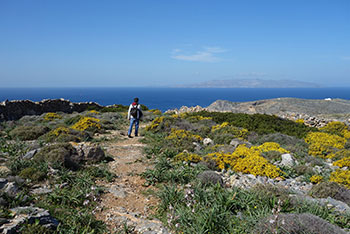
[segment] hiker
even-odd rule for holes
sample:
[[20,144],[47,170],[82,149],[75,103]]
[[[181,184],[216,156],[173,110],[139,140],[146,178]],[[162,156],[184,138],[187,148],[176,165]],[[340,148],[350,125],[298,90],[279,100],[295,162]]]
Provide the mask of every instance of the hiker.
[[128,112],[128,118],[130,121],[130,126],[128,132],[128,137],[131,138],[133,137],[131,135],[133,126],[135,123],[135,137],[139,136],[138,135],[139,121],[141,118],[143,114],[141,109],[141,105],[137,102],[139,102],[139,99],[138,98],[134,98],[134,102],[131,104],[130,104]]

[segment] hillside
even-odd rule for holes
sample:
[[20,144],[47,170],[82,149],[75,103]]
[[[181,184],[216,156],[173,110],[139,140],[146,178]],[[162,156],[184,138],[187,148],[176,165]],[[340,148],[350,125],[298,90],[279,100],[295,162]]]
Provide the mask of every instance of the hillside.
[[[281,107],[269,100],[238,104],[217,100],[215,110],[241,109],[241,113],[225,112],[211,112],[199,107],[185,109],[188,113],[162,113],[158,110],[145,110],[139,138],[128,138],[126,132],[128,127],[126,106],[116,105],[106,107],[92,105],[79,112],[64,108],[57,112],[27,115],[20,117],[25,108],[15,116],[18,120],[3,120],[0,124],[0,229],[3,233],[182,233],[190,234],[221,233],[316,233],[321,234],[350,233],[350,126],[343,122],[323,122],[323,127],[312,127],[302,119],[291,120],[273,115],[254,113],[243,113],[248,106],[258,106],[257,111],[263,111],[262,104],[269,113]],[[323,102],[314,105],[302,100],[296,105],[297,101],[285,99],[296,106],[294,110],[310,110],[314,107],[321,108]],[[340,104],[346,106],[346,100],[336,100],[336,104],[326,108],[337,108]],[[3,110],[8,110],[5,104]]]

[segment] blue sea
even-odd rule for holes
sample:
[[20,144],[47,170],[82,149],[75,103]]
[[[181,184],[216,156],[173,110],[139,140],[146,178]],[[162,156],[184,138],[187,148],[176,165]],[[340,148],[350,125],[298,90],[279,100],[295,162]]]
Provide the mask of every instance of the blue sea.
[[51,99],[62,98],[67,99],[73,102],[86,102],[90,101],[105,105],[119,104],[128,105],[132,102],[134,97],[139,97],[140,103],[144,104],[150,108],[156,108],[164,111],[170,109],[179,108],[182,106],[193,106],[198,105],[205,107],[209,105],[218,99],[236,102],[252,101],[256,100],[267,99],[282,97],[291,97],[309,99],[316,99],[333,98],[350,99],[350,87],[344,88],[251,88],[229,88],[225,89],[211,88],[146,88],[141,88],[0,88],[0,101],[9,100],[25,100],[40,101],[44,99]]

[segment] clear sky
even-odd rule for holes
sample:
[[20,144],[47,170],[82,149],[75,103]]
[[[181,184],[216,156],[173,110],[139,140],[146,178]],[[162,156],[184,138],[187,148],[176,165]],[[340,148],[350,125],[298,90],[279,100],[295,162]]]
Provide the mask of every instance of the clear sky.
[[225,1],[215,0],[137,0],[131,1],[109,0],[0,0],[0,87],[30,87],[145,86],[156,86],[182,84],[218,79],[246,78],[275,79],[288,79],[312,82],[334,86],[350,86],[350,0],[229,0]]

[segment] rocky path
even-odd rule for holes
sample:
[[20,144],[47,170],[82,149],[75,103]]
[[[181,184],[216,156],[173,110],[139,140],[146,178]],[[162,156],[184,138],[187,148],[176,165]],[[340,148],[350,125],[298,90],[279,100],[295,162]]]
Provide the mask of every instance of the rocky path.
[[139,175],[151,166],[150,161],[143,154],[143,148],[146,146],[140,142],[141,137],[129,138],[123,134],[126,130],[121,131],[116,131],[112,132],[112,136],[117,137],[118,141],[109,141],[103,144],[107,154],[113,157],[114,161],[109,163],[110,171],[116,174],[117,178],[112,183],[100,182],[98,184],[108,189],[102,197],[100,205],[100,211],[96,214],[97,218],[104,221],[108,226],[110,233],[145,233],[149,234],[154,233],[168,233],[159,220],[149,219],[153,212],[152,208],[157,204],[157,199],[151,195],[154,188],[144,186],[145,180]]

